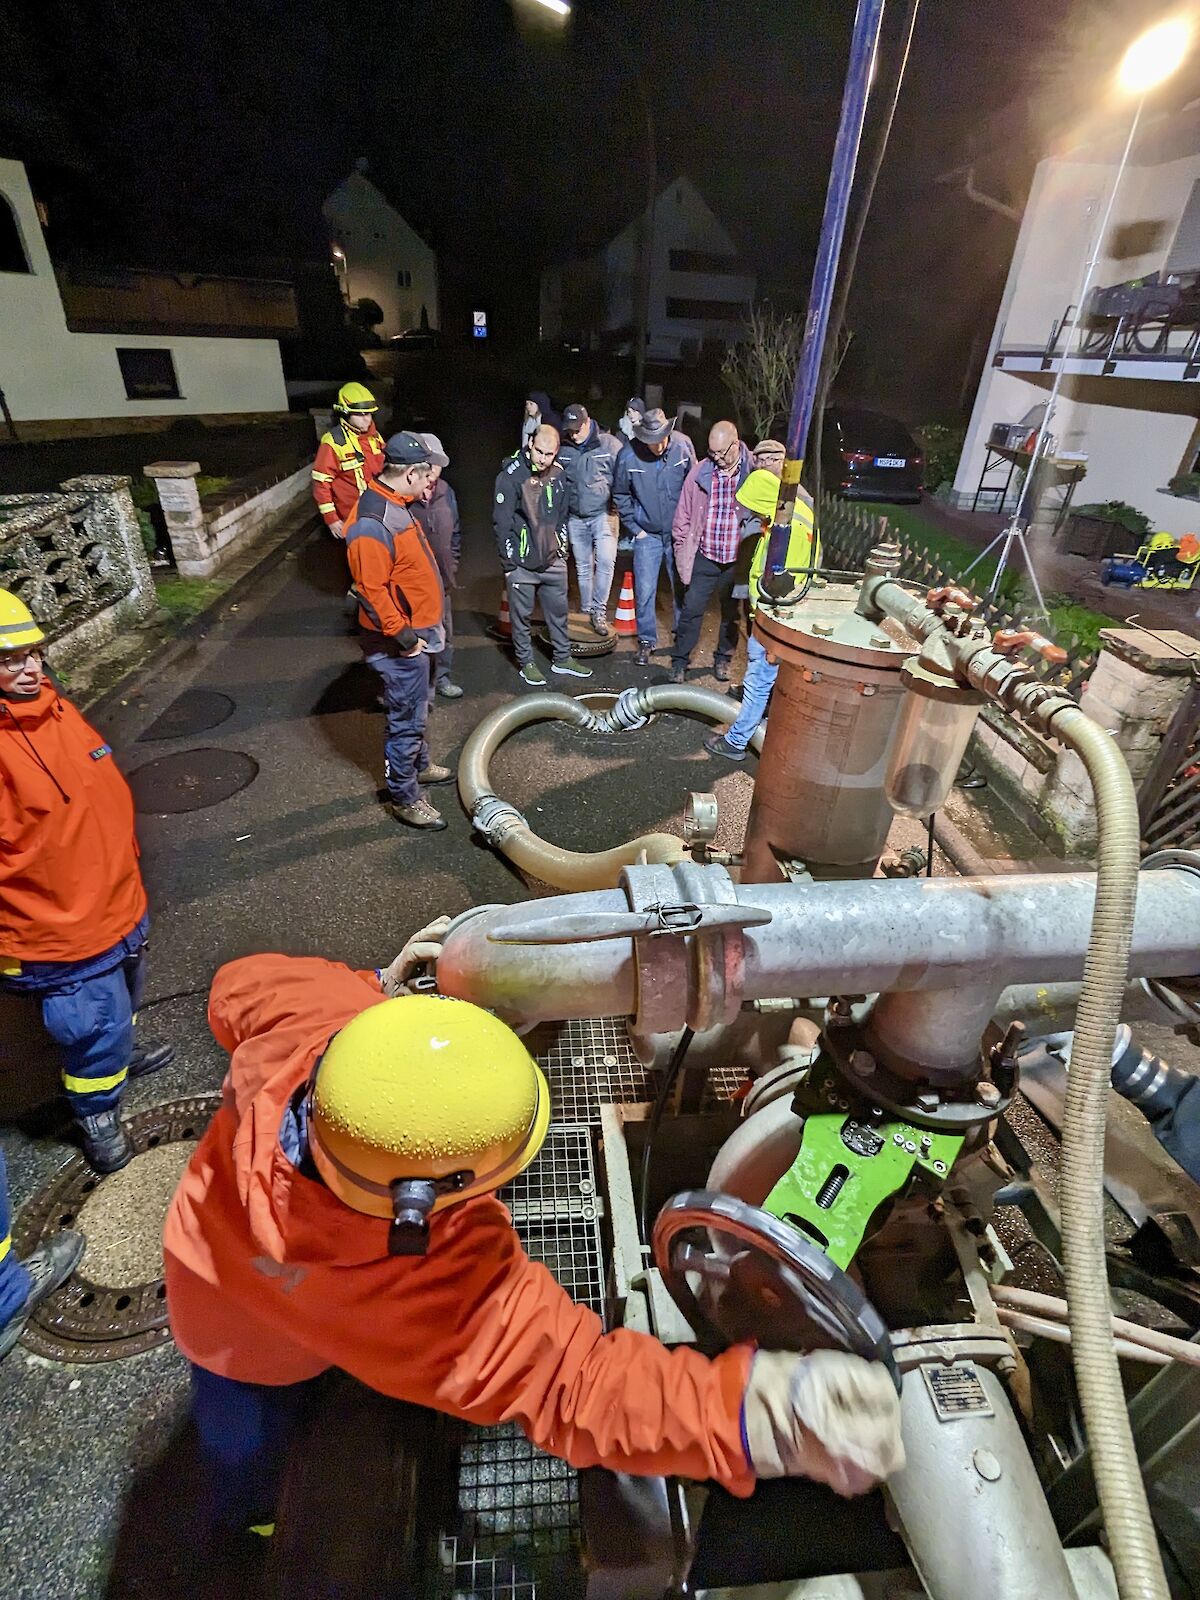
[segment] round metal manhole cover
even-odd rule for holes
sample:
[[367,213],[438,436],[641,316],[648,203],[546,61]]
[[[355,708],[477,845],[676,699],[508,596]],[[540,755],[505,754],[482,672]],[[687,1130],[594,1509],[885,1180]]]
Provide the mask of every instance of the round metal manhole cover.
[[236,703],[228,696],[212,690],[192,688],[181,693],[140,736],[138,742],[149,742],[194,736],[220,725],[232,714]]
[[259,772],[258,762],[244,753],[213,748],[200,748],[161,757],[137,769],[128,778],[138,812],[146,814],[168,814],[191,812],[221,803],[249,785]]
[[142,1111],[126,1123],[137,1154],[123,1170],[101,1179],[78,1154],[22,1209],[13,1227],[14,1250],[23,1258],[61,1228],[72,1227],[86,1234],[87,1244],[82,1264],[66,1284],[37,1308],[21,1339],[30,1352],[62,1363],[100,1363],[140,1353],[169,1341],[161,1240],[166,1211],[183,1170],[209,1120],[220,1106],[220,1096],[201,1096]]

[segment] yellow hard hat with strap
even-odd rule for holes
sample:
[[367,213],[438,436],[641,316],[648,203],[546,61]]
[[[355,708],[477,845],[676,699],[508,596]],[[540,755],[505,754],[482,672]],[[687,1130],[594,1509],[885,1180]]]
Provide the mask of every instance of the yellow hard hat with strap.
[[352,381],[343,385],[338,392],[334,409],[342,414],[361,413],[369,414],[378,411],[378,404],[371,391],[359,382]]
[[535,1158],[546,1136],[551,1111],[545,1078],[517,1036],[493,1015],[467,1002],[426,994],[387,1000],[360,1013],[332,1038],[315,1070],[310,1092],[309,1141],[314,1161],[326,1185],[350,1208],[393,1221],[388,1247],[393,1254],[423,1254],[429,1214],[456,1202],[503,1187]]
[[14,649],[43,643],[45,638],[28,607],[17,595],[6,589],[0,589],[0,654]]

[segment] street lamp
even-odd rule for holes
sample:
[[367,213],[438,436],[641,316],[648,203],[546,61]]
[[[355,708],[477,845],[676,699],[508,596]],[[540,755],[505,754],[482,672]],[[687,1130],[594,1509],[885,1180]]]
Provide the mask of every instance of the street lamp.
[[1195,26],[1189,18],[1174,17],[1154,25],[1134,40],[1124,53],[1116,74],[1116,87],[1125,97],[1137,97],[1131,124],[1084,271],[1082,282],[1065,335],[1062,354],[1010,523],[964,572],[964,578],[1000,543],[1002,547],[988,592],[989,598],[995,599],[1013,542],[1020,543],[1042,617],[1049,615],[1024,541],[1026,530],[1036,512],[1036,504],[1027,510],[1026,504],[1037,476],[1037,468],[1048,446],[1049,430],[1062,384],[1068,358],[1082,317],[1143,112],[1146,96],[1172,76],[1189,54],[1194,41]]
[[572,7],[563,0],[536,0],[536,3],[564,18],[570,16]]

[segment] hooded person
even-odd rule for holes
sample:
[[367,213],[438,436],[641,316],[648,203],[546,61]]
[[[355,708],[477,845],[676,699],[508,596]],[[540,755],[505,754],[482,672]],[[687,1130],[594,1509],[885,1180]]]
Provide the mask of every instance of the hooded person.
[[419,974],[435,966],[448,918],[418,932],[386,970],[355,971],[334,961],[266,954],[236,960],[217,971],[209,1001],[209,1025],[231,1058],[221,1105],[187,1167],[170,1207],[163,1236],[168,1309],[175,1342],[193,1366],[193,1412],[209,1474],[209,1517],[229,1533],[272,1519],[279,1470],[299,1394],[319,1375],[338,1368],[379,1392],[483,1426],[513,1420],[537,1447],[578,1467],[714,1480],[738,1495],[748,1495],[757,1476],[805,1475],[858,1494],[902,1465],[898,1396],[885,1367],[829,1350],[800,1357],[737,1346],[711,1360],[686,1347],[670,1351],[645,1333],[604,1330],[597,1314],[573,1301],[543,1266],[529,1259],[496,1192],[535,1160],[551,1120],[547,1082],[518,1037],[496,1017],[464,1001],[411,991]]
[[174,1057],[170,1045],[134,1042],[134,1024],[144,985],[149,918],[135,832],[133,797],[107,742],[58,691],[43,669],[44,634],[19,596],[0,589],[0,991],[28,996],[39,1006],[44,1027],[59,1049],[64,1089],[88,1163],[100,1174],[116,1171],[132,1159],[133,1147],[118,1111],[127,1080],[160,1069]]
[[531,391],[525,401],[521,438],[522,448],[527,447],[530,440],[539,427],[545,425],[560,430],[561,417],[550,396],[544,391]]
[[646,408],[644,400],[634,395],[627,402],[626,407],[617,425],[618,431],[626,440],[633,440],[635,427],[645,414]]

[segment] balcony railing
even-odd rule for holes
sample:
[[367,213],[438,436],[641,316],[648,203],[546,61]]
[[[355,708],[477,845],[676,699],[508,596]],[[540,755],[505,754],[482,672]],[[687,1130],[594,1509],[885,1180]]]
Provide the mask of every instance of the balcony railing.
[[[1013,370],[1052,370],[1061,360],[1086,364],[1081,370],[1092,372],[1092,363],[1099,363],[1097,376],[1119,374],[1128,367],[1171,369],[1167,375],[1189,382],[1200,377],[1200,302],[1190,297],[1173,306],[1147,296],[1110,315],[1085,314],[1075,327],[1076,306],[1071,303],[1054,323],[1043,347],[1002,343],[992,360],[995,367]],[[1143,369],[1142,376],[1154,375]]]

